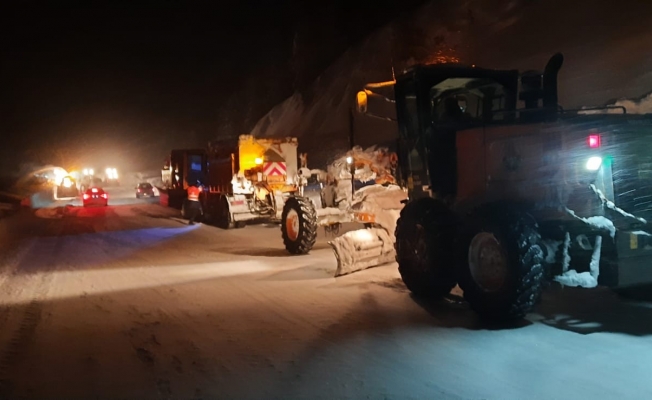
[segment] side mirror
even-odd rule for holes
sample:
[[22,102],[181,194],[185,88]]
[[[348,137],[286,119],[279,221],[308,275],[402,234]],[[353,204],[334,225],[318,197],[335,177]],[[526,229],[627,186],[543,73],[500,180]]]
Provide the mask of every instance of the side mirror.
[[368,105],[368,97],[366,92],[364,91],[359,91],[356,96],[356,107],[358,112],[362,114],[363,114],[367,113]]

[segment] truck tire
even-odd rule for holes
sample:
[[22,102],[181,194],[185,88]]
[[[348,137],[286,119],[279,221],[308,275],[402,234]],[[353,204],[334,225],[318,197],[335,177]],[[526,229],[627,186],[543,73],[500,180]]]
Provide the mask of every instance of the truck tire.
[[286,201],[283,208],[281,220],[281,228],[283,241],[287,251],[292,254],[307,254],[312,248],[316,241],[317,230],[316,211],[312,202],[308,199],[303,197],[293,196]]
[[441,297],[449,293],[456,284],[454,248],[454,243],[456,224],[453,215],[443,203],[431,198],[422,198],[407,204],[403,209],[397,223],[395,234],[396,239],[395,248],[399,272],[405,285],[415,295],[425,297]]
[[223,229],[229,229],[233,228],[236,224],[232,220],[231,214],[229,208],[228,200],[226,196],[221,196],[218,202],[216,221],[217,226]]
[[470,307],[483,318],[495,321],[502,321],[520,319],[530,312],[540,297],[544,283],[543,252],[539,244],[541,239],[536,223],[529,215],[504,207],[487,209],[471,217],[458,242],[458,282]]

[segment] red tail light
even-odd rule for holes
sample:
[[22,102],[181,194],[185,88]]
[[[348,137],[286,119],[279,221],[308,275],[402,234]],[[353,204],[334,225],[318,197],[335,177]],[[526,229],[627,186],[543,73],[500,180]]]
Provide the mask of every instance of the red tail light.
[[90,196],[87,194],[83,194],[83,199],[89,199]]
[[601,138],[599,134],[590,134],[588,138],[588,144],[590,148],[600,148],[601,146]]

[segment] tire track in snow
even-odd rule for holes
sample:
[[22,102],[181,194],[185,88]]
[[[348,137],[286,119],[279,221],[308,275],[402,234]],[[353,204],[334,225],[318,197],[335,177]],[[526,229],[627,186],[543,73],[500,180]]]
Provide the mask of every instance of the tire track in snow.
[[[11,374],[29,350],[42,316],[43,306],[43,301],[46,297],[53,277],[51,273],[46,273],[54,263],[55,255],[61,250],[62,244],[61,240],[46,240],[40,243],[45,244],[45,249],[35,249],[39,241],[35,239],[19,250],[12,258],[14,264],[10,268],[15,276],[7,276],[1,284],[2,295],[12,297],[24,290],[31,290],[29,303],[22,305],[13,305],[5,304],[0,313],[0,321],[5,329],[9,329],[13,326],[17,326],[10,335],[7,343],[0,353],[0,398],[10,398],[13,390],[14,385],[11,378]],[[36,251],[37,257],[36,261],[40,258],[46,262],[36,266],[47,271],[18,271],[23,260],[29,260],[28,254],[34,254]],[[30,272],[41,272],[37,275],[30,275]]]

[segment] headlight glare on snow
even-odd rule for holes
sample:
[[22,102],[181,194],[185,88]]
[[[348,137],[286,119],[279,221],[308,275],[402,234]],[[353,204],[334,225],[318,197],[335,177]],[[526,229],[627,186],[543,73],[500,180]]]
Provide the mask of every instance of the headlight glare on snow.
[[598,156],[594,156],[589,158],[586,164],[586,169],[590,171],[595,171],[599,169],[602,163],[602,158]]

